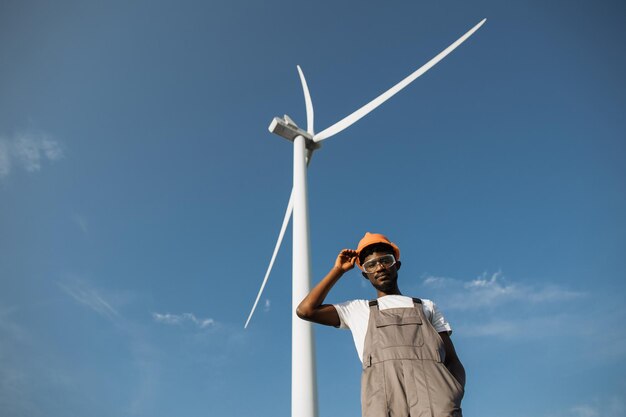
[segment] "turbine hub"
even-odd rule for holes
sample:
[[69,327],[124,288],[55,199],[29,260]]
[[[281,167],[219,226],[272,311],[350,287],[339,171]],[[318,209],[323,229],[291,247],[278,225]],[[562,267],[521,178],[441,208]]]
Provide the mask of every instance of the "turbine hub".
[[310,133],[298,127],[294,121],[286,114],[284,118],[276,117],[273,119],[268,129],[272,133],[274,133],[288,140],[293,142],[297,136],[302,136],[305,140],[307,149],[314,150],[319,148],[320,144],[313,141],[313,135]]

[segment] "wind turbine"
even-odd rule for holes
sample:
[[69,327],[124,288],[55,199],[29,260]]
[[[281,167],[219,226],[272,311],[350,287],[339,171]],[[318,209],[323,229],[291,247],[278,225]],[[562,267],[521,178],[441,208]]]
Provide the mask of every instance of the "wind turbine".
[[435,65],[472,35],[485,23],[484,19],[457,40],[413,73],[370,102],[334,124],[318,133],[314,133],[314,112],[308,86],[301,68],[297,66],[305,98],[307,122],[306,131],[298,127],[294,121],[286,115],[282,118],[275,117],[269,127],[269,131],[293,142],[294,149],[293,178],[293,188],[275,247],[262,284],[246,322],[244,328],[248,326],[268,279],[293,211],[292,296],[292,382],[291,413],[292,417],[317,417],[317,392],[313,332],[312,324],[296,317],[295,312],[297,305],[310,291],[311,274],[306,170],[314,151],[320,148],[320,142],[342,131],[375,109]]

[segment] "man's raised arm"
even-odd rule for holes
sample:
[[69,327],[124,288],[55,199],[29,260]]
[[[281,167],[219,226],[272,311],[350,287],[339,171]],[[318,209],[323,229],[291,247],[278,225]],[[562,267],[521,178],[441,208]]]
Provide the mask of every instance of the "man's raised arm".
[[325,325],[337,327],[340,325],[340,318],[334,306],[330,304],[322,304],[330,290],[343,275],[346,272],[354,268],[357,254],[356,250],[344,249],[339,254],[332,269],[328,273],[310,292],[301,302],[296,310],[297,316],[305,320]]

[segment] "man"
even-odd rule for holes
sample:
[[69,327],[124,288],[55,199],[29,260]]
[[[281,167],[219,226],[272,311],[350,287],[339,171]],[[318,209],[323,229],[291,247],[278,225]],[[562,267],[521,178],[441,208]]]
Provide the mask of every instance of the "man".
[[[360,359],[363,364],[361,399],[363,417],[462,417],[461,406],[465,383],[465,371],[456,353],[450,337],[451,328],[433,302],[402,296],[398,286],[398,271],[401,265],[399,248],[382,234],[366,233],[359,243],[356,250],[345,249],[340,252],[332,269],[311,291],[297,307],[297,315],[302,319],[325,325],[351,329]],[[378,295],[376,301],[356,300],[336,305],[324,304],[324,300],[333,286],[345,273],[354,268],[355,263],[361,268],[363,277],[369,280]]]

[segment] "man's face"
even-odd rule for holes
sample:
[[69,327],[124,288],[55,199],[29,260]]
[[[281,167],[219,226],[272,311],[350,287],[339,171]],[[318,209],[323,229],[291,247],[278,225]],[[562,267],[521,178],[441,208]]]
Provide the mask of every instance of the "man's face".
[[[370,281],[376,290],[385,293],[387,293],[397,288],[398,271],[400,267],[400,262],[397,260],[395,264],[388,268],[383,267],[379,262],[376,266],[376,269],[371,273],[362,272],[363,276]],[[376,251],[364,258],[363,263],[367,262],[392,253],[393,252],[381,251]]]

